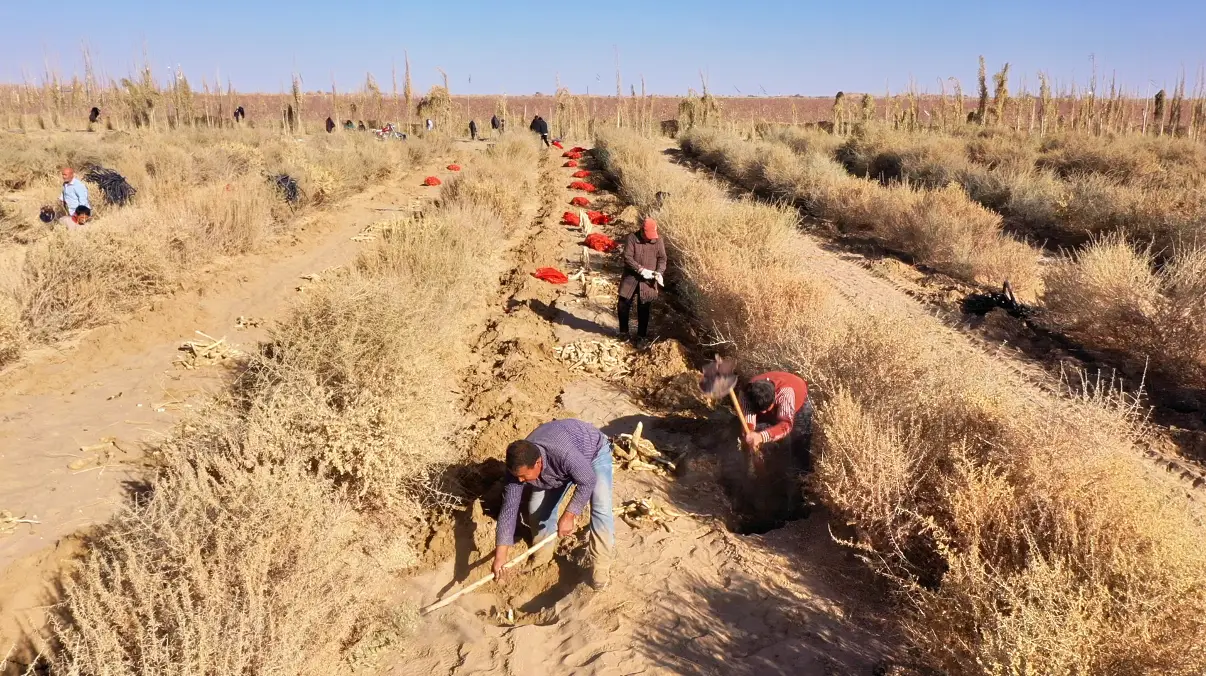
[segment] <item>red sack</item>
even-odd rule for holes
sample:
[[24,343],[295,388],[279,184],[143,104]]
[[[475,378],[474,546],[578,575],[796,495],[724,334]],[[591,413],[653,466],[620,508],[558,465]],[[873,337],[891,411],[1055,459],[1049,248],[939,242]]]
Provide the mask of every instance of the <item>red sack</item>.
[[601,233],[592,233],[585,238],[585,245],[594,250],[606,253],[611,251],[617,248],[617,243]]
[[570,202],[572,206],[586,207],[590,206],[589,199],[583,196],[578,196],[573,198]]
[[442,183],[438,177],[432,176],[428,176],[424,181],[424,185],[429,186],[438,186]]
[[566,225],[577,226],[581,225],[579,216],[572,212],[564,212],[562,220],[562,224]]
[[569,160],[562,166],[569,168],[574,168],[578,167],[578,164],[576,160]]
[[550,144],[560,149],[563,149],[563,145],[558,141],[554,141]]
[[590,172],[586,170],[579,170],[570,175],[574,178],[587,178],[590,176]]
[[568,151],[565,153],[563,153],[563,157],[574,160],[581,159],[583,153],[574,151]]
[[585,151],[586,149],[582,147],[574,146],[576,147],[572,148],[570,152],[574,152],[581,153]]
[[456,172],[461,171],[461,165],[451,164],[447,167],[448,170]]
[[565,284],[569,281],[566,275],[555,268],[547,267],[537,269],[532,275],[533,276],[553,284]]
[[608,215],[598,211],[587,211],[587,215],[591,223],[595,225],[605,225],[611,223],[611,217]]
[[592,193],[597,191],[596,186],[582,181],[575,181],[567,186],[571,189],[579,190]]

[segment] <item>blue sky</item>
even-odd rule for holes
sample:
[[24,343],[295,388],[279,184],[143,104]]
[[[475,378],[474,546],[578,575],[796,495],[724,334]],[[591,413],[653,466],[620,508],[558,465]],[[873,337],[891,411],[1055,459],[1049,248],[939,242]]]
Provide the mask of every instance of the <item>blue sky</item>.
[[240,92],[286,90],[291,72],[300,72],[307,90],[330,89],[332,74],[341,90],[355,89],[371,71],[385,91],[390,89],[391,62],[396,62],[400,88],[404,49],[409,51],[416,90],[439,82],[438,66],[448,72],[454,94],[553,92],[556,75],[575,92],[615,92],[615,51],[618,47],[625,92],[643,73],[651,93],[676,94],[699,85],[699,70],[704,70],[714,93],[832,95],[836,90],[878,92],[903,89],[912,76],[921,88],[935,91],[938,77],[958,76],[966,90],[973,89],[978,54],[984,54],[991,70],[1011,61],[1015,91],[1024,76],[1033,88],[1040,68],[1061,81],[1089,79],[1091,54],[1106,79],[1113,73],[1132,90],[1169,84],[1184,67],[1192,86],[1197,68],[1206,62],[1206,0],[1166,0],[1156,5],[1112,0],[989,3],[982,0],[903,2],[899,0],[761,2],[592,0],[587,2],[342,3],[295,0],[280,3],[249,0],[51,2],[47,0],[0,0],[0,82],[21,82],[25,73],[37,81],[48,62],[67,78],[82,71],[81,45],[87,43],[98,66],[115,78],[129,74],[146,49],[158,77],[179,64],[197,87],[202,76],[229,78]]

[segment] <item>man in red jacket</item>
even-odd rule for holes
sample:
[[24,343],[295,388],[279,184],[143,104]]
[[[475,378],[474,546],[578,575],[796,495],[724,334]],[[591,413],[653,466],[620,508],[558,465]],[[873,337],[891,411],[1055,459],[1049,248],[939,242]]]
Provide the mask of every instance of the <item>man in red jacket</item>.
[[801,377],[785,372],[770,372],[752,378],[743,388],[741,398],[747,424],[751,431],[743,439],[745,446],[760,460],[763,445],[787,440],[786,449],[799,468],[805,471],[811,471],[811,461],[810,448],[813,407],[808,397],[807,384]]

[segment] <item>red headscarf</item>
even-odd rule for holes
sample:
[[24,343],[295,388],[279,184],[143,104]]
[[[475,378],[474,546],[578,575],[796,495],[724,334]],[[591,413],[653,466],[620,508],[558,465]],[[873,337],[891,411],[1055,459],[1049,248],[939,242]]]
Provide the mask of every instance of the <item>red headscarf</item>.
[[653,241],[658,239],[657,226],[657,222],[651,218],[645,218],[642,224],[642,236],[648,241]]

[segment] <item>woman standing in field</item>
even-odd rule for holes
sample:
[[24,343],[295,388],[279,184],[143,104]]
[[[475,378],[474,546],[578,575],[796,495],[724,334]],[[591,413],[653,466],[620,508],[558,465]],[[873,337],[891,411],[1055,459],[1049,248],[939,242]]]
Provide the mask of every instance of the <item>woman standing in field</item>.
[[640,220],[641,227],[626,238],[624,248],[624,272],[620,283],[618,304],[619,336],[623,341],[628,338],[630,312],[633,303],[637,303],[637,339],[640,344],[647,340],[652,301],[656,299],[659,287],[664,286],[663,276],[667,266],[667,257],[664,244],[658,235],[656,220],[646,217]]

